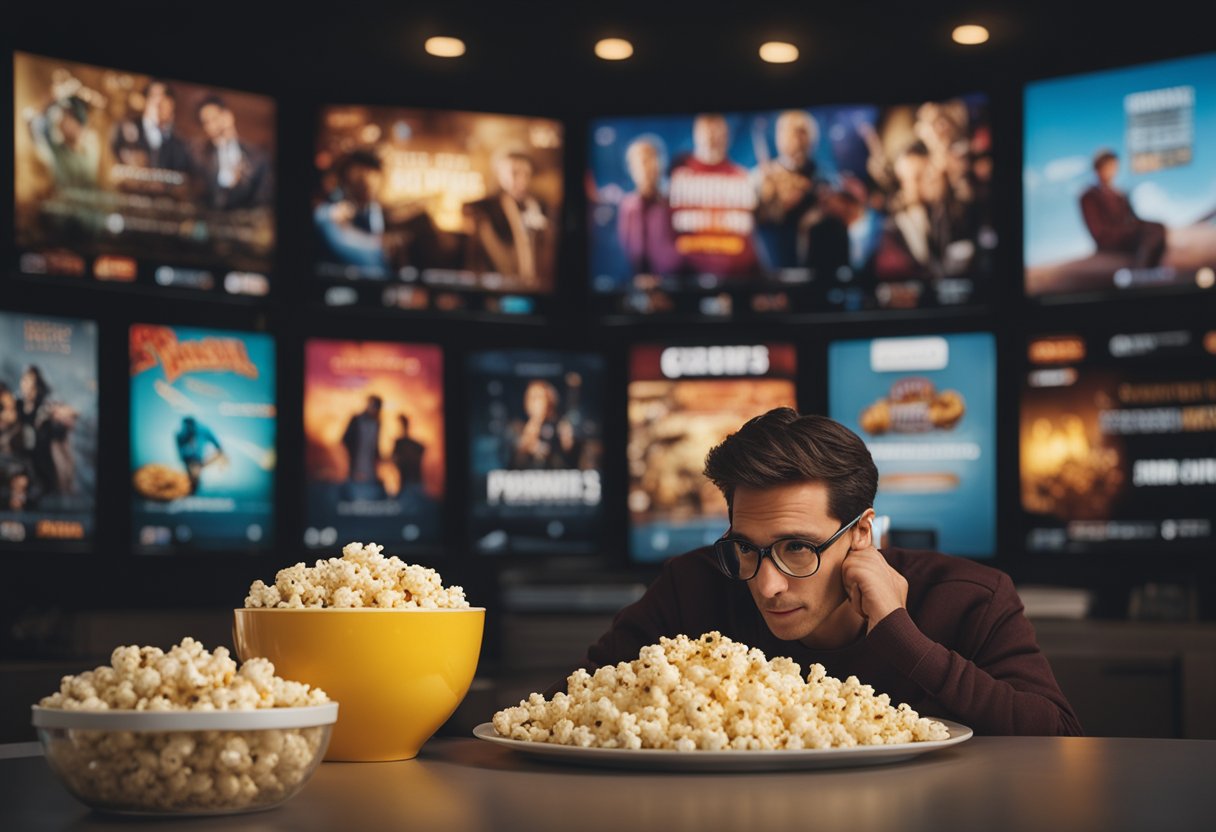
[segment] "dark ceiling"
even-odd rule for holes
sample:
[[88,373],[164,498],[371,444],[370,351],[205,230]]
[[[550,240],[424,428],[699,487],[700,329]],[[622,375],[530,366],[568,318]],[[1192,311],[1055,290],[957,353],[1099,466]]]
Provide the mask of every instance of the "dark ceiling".
[[[515,2],[338,0],[325,4],[214,1],[201,3],[130,0],[120,3],[12,3],[1,36],[7,46],[301,98],[388,102],[575,115],[599,112],[686,110],[700,106],[747,107],[854,100],[891,101],[1016,85],[1033,78],[1168,57],[1212,48],[1212,36],[1199,19],[1202,3],[1165,0],[1128,4],[1090,0],[938,0],[932,3],[855,0],[841,3],[738,0],[734,3],[618,0],[614,2]],[[757,44],[772,37],[797,42],[803,57],[794,65],[768,66],[757,58]],[[426,36],[443,33],[463,37],[469,46],[465,57],[455,60],[433,59],[420,48]],[[617,65],[598,60],[591,53],[595,40],[611,34],[632,39],[636,56]],[[969,21],[988,25],[993,39],[982,47],[963,48],[949,41],[952,26]]]

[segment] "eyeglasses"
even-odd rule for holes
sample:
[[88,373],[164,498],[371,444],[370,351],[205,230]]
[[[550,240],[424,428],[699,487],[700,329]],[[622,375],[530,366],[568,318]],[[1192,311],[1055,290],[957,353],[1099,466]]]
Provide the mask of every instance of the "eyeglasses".
[[797,537],[780,538],[767,547],[761,547],[744,540],[724,536],[713,544],[719,567],[727,577],[742,581],[750,581],[758,572],[762,561],[766,556],[770,557],[779,571],[791,577],[802,578],[814,575],[819,568],[821,553],[829,548],[847,531],[858,523],[864,516],[865,512],[843,525],[829,538],[821,543],[816,543]]

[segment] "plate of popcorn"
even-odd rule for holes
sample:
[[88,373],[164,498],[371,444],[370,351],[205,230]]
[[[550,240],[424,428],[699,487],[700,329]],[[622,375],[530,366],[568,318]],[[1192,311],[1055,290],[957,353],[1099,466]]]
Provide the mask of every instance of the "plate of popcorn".
[[637,660],[599,668],[592,674],[580,668],[567,679],[567,691],[548,699],[538,693],[495,714],[492,721],[476,726],[473,736],[549,762],[613,767],[694,771],[764,771],[872,765],[902,761],[962,743],[972,736],[972,729],[952,721],[924,718],[906,704],[892,705],[890,699],[852,676],[842,681],[827,675],[824,666],[814,663],[804,677],[798,664],[783,656],[768,660],[763,653],[713,631],[694,639],[682,634],[642,648]]
[[157,647],[121,646],[112,652],[110,665],[63,678],[59,690],[32,707],[32,719],[49,765],[76,799],[99,811],[135,815],[218,815],[269,809],[289,799],[301,789],[323,758],[339,708],[321,689],[276,676],[273,663],[257,657],[238,665],[223,646],[210,651],[188,636],[166,652]]

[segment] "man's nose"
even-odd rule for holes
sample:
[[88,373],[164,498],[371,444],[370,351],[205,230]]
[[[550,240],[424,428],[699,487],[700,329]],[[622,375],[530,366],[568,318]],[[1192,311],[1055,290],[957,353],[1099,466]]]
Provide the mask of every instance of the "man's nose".
[[764,597],[773,597],[788,588],[788,581],[772,561],[771,557],[766,557],[761,560],[757,574],[753,579],[756,583],[757,588]]

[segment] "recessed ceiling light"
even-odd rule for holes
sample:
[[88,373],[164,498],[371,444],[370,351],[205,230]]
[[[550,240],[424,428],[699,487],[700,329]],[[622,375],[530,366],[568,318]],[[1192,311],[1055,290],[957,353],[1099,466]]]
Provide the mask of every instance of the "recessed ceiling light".
[[466,50],[465,43],[458,38],[443,36],[435,36],[427,39],[424,46],[427,53],[439,57],[452,58],[462,56]]
[[989,40],[989,32],[987,28],[983,26],[975,24],[964,24],[956,27],[952,33],[952,39],[957,43],[963,45],[976,45],[984,43]]
[[799,50],[795,45],[787,42],[771,41],[761,45],[759,51],[761,59],[770,63],[790,63],[796,61],[799,56]]
[[631,41],[619,38],[605,38],[598,41],[595,45],[595,54],[603,60],[614,61],[625,60],[632,56],[634,50]]

